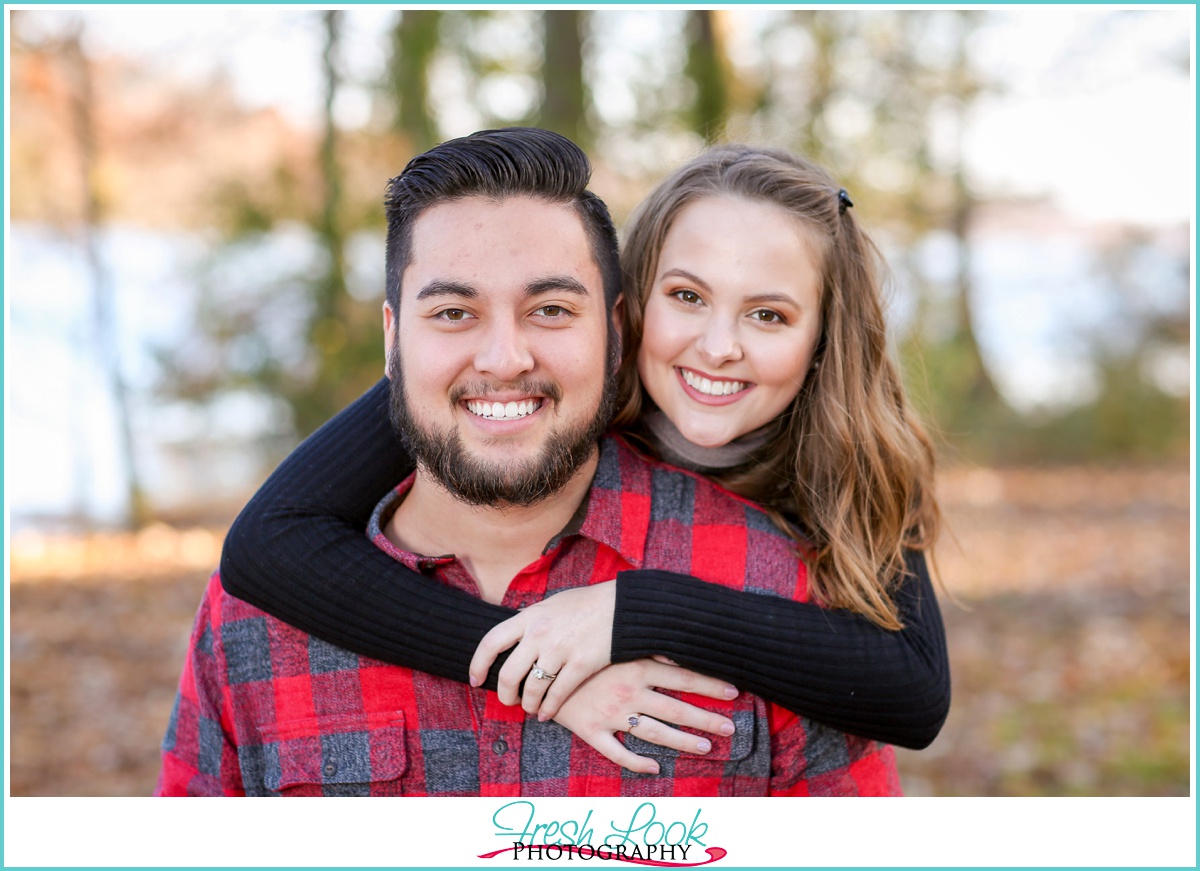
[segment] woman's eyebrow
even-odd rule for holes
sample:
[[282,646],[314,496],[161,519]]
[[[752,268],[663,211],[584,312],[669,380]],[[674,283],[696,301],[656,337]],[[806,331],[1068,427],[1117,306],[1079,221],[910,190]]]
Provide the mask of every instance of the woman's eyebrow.
[[789,304],[794,306],[798,304],[794,298],[784,293],[762,293],[752,295],[745,298],[745,302],[750,303],[768,303],[772,302]]
[[707,291],[711,291],[709,284],[699,277],[684,269],[676,267],[665,271],[660,278],[664,279],[672,277],[681,278],[689,282],[694,284]]
[[[783,303],[795,306],[797,302],[794,298],[784,293],[768,292],[750,295],[744,298],[745,303]],[[680,278],[697,286],[706,291],[711,292],[711,287],[700,277],[684,269],[676,267],[665,271],[662,275],[660,280],[670,278]]]

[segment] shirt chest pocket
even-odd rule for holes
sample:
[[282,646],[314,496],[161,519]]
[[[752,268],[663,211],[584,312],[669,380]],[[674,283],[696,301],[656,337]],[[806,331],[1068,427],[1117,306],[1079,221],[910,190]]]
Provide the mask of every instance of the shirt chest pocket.
[[408,769],[404,712],[335,715],[285,721],[263,727],[262,780],[269,793],[291,796],[338,796],[403,795],[404,772]]
[[703,755],[685,753],[640,739],[633,731],[625,735],[625,747],[638,755],[657,759],[664,783],[669,781],[674,795],[767,795],[771,773],[771,745],[769,721],[765,702],[757,697],[745,695],[726,703],[691,695],[659,691],[726,716],[734,722],[735,732],[729,737],[688,730],[709,740],[713,746],[710,752]]

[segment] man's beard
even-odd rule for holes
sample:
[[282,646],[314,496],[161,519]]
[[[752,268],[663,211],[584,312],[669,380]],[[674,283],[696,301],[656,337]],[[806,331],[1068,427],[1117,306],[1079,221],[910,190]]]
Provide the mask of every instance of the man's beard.
[[[397,342],[389,355],[390,412],[393,425],[402,437],[414,461],[459,500],[472,505],[526,507],[545,499],[562,489],[592,455],[614,412],[617,392],[615,354],[611,353],[613,342],[610,337],[610,352],[606,356],[603,390],[596,412],[591,419],[568,429],[552,433],[537,456],[526,461],[487,462],[471,454],[463,443],[457,427],[441,430],[423,427],[411,414],[407,401]],[[561,399],[561,389],[554,383],[524,381],[514,385],[499,385],[520,393],[543,396],[543,410],[549,414]],[[488,392],[488,385],[463,385],[448,398],[454,407],[469,391],[479,394]]]

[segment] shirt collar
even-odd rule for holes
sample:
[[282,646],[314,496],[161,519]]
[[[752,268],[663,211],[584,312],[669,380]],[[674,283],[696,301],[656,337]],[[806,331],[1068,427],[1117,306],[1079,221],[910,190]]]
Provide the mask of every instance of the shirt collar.
[[384,534],[384,529],[412,486],[415,480],[415,472],[407,477],[383,497],[374,510],[368,523],[367,536],[378,547],[392,557],[414,570],[422,571],[454,561],[455,556],[451,554],[434,557],[419,555],[399,548]]
[[[650,518],[650,495],[651,475],[649,465],[619,438],[607,437],[600,442],[600,454],[595,476],[587,496],[564,529],[549,541],[542,553],[548,553],[572,535],[587,537],[615,551],[635,568],[642,568]],[[367,535],[375,544],[394,558],[411,568],[419,570],[454,561],[454,554],[432,557],[415,554],[396,547],[382,532],[415,481],[415,472],[401,482],[378,503],[368,523]]]
[[610,547],[635,568],[642,568],[650,520],[651,470],[649,463],[618,437],[605,437],[600,444],[600,454],[595,475],[586,502],[587,510],[578,533]]

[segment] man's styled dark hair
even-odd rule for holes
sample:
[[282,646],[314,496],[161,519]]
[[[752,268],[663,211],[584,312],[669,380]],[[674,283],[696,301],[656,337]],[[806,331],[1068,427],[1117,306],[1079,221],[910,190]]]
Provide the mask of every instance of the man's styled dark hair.
[[475,196],[498,200],[512,196],[524,195],[552,203],[567,203],[574,207],[584,225],[594,259],[602,277],[606,305],[610,312],[621,289],[617,236],[609,211],[603,201],[587,189],[592,167],[582,149],[565,137],[543,129],[514,127],[478,132],[442,143],[412,159],[399,176],[389,181],[383,202],[388,226],[386,249],[386,299],[393,312],[399,312],[401,278],[411,259],[412,230],[417,219],[427,208],[448,201]]

